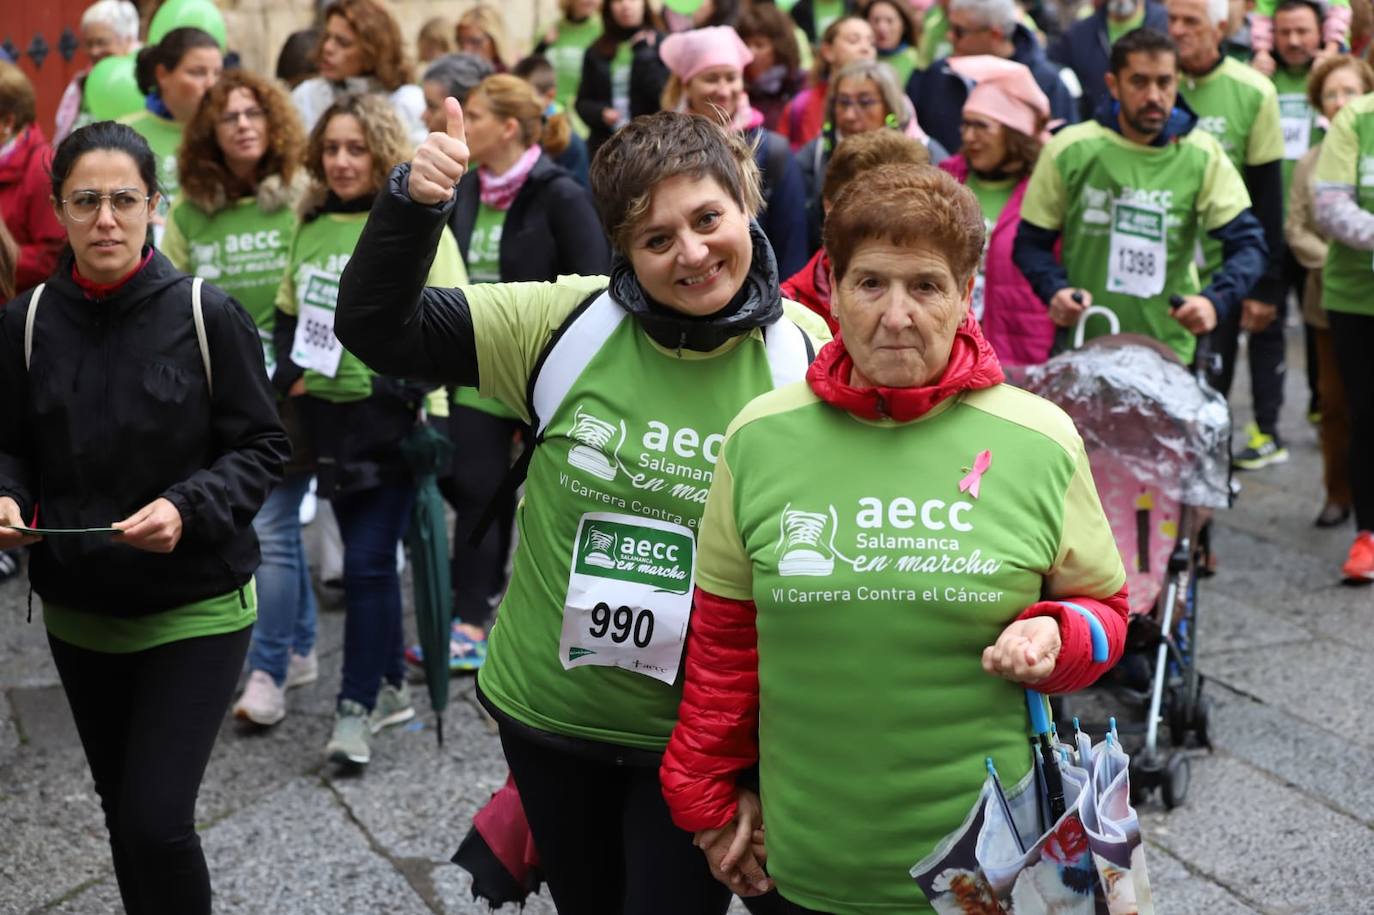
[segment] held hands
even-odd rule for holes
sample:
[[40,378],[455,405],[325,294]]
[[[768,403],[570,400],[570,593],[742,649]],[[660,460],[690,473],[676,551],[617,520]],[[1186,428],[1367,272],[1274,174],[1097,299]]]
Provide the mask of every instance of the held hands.
[[1211,332],[1217,325],[1217,313],[1211,300],[1201,295],[1180,296],[1183,302],[1171,308],[1171,316],[1195,336]]
[[767,856],[762,821],[761,801],[757,793],[744,789],[736,789],[737,809],[734,818],[723,827],[699,831],[694,835],[693,844],[702,849],[707,858],[712,875],[738,895],[745,897],[759,896],[770,891],[773,885],[764,870]]
[[455,98],[447,97],[444,102],[447,123],[445,133],[431,132],[413,156],[408,182],[409,195],[414,202],[426,205],[443,204],[454,194],[456,185],[468,169],[469,151],[466,141],[462,108]]
[[1005,628],[995,644],[984,649],[982,657],[982,667],[988,673],[1019,684],[1032,685],[1044,680],[1054,672],[1062,645],[1058,622],[1048,616],[1015,621]]
[[1276,319],[1278,311],[1276,306],[1254,299],[1247,298],[1242,301],[1242,312],[1240,325],[1242,330],[1253,333],[1259,333],[1265,329]]
[[115,535],[115,539],[137,549],[158,553],[170,553],[177,546],[182,534],[182,520],[177,508],[165,498],[158,498],[142,508],[126,519],[112,524],[121,532]]
[[[41,537],[22,534],[16,531],[0,528],[0,550],[6,550],[21,547],[39,541]],[[12,497],[1,497],[0,502],[0,525],[21,525],[25,523],[17,503]]]
[[1092,294],[1086,290],[1068,287],[1056,291],[1049,304],[1049,317],[1056,326],[1068,328],[1077,325],[1084,311],[1093,304]]

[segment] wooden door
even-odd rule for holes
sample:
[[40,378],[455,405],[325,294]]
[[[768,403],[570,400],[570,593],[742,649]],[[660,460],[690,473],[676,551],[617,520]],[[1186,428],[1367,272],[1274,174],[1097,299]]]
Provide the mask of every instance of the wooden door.
[[91,0],[0,0],[0,47],[17,63],[30,79],[36,91],[38,122],[47,136],[52,135],[56,110],[62,94],[74,74],[91,64],[79,46],[78,33],[81,14]]

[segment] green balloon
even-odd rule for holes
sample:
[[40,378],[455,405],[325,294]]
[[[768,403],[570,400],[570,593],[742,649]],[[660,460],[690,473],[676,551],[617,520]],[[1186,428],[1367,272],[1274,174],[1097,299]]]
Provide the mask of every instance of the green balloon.
[[177,28],[192,27],[200,29],[211,35],[223,50],[227,47],[225,22],[221,13],[211,0],[171,0],[158,10],[149,26],[147,44],[156,44],[169,32]]
[[93,67],[84,84],[84,96],[87,109],[98,120],[111,120],[142,110],[145,105],[145,97],[138,87],[135,75],[135,62],[133,56],[111,56],[102,60]]

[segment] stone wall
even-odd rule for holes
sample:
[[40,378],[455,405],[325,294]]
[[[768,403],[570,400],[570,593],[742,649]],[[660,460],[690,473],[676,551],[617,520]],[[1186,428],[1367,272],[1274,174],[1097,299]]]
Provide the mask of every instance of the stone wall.
[[[274,70],[277,53],[291,32],[310,26],[316,6],[315,0],[216,0],[225,16],[230,47],[240,52],[245,68],[270,75]],[[496,0],[496,4],[503,12],[516,55],[528,53],[535,43],[536,28],[543,28],[558,17],[556,0]],[[471,0],[391,0],[390,5],[398,20],[412,58],[415,52],[415,39],[421,25],[432,16],[442,16],[454,21],[467,9],[476,4]]]

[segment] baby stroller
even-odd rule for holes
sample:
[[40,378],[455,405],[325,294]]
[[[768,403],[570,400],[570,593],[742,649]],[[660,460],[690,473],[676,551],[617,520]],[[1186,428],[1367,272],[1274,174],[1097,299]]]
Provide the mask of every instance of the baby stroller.
[[[1145,800],[1158,787],[1167,809],[1184,802],[1189,786],[1189,761],[1183,750],[1191,746],[1210,747],[1210,702],[1196,664],[1199,608],[1198,581],[1207,566],[1207,524],[1213,511],[1230,503],[1230,413],[1224,398],[1205,383],[1206,339],[1199,340],[1198,371],[1189,371],[1169,348],[1148,337],[1120,334],[1116,316],[1107,309],[1090,307],[1075,331],[1075,348],[1025,372],[1024,387],[1056,403],[1071,416],[1083,438],[1098,492],[1127,572],[1130,612],[1125,656],[1090,694],[1061,698],[1055,716],[1066,721],[1082,706],[1088,720],[1122,709],[1118,726],[1132,752],[1130,779],[1133,803]],[[1113,334],[1082,344],[1086,320],[1098,317],[1109,321]],[[1167,724],[1170,749],[1161,747],[1160,724]]]

